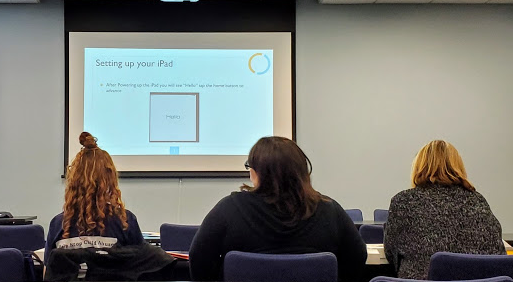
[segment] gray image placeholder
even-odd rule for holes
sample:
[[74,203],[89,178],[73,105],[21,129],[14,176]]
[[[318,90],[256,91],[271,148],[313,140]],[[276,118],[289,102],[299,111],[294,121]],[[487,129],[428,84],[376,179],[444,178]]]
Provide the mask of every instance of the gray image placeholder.
[[149,142],[199,142],[199,93],[194,93],[150,92],[149,137]]

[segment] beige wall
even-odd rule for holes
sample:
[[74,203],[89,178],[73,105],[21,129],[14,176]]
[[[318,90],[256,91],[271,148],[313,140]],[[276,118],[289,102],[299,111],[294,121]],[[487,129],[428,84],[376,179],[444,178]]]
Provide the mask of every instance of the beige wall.
[[[312,160],[314,168],[314,186],[322,192],[333,197],[347,208],[362,208],[365,218],[371,219],[373,208],[387,208],[391,196],[407,187],[411,162],[417,150],[425,143],[435,138],[446,138],[459,149],[467,166],[470,179],[486,197],[502,224],[505,232],[513,233],[513,221],[507,203],[513,196],[513,189],[508,177],[513,168],[513,112],[509,109],[513,104],[513,55],[513,6],[475,5],[320,5],[314,0],[299,0],[297,14],[297,123],[298,141]],[[63,182],[60,177],[63,169],[64,109],[64,41],[62,0],[47,0],[35,5],[0,4],[0,210],[8,210],[18,215],[35,214],[40,218],[36,221],[46,228],[52,216],[61,211],[63,200]],[[199,224],[210,208],[231,191],[237,190],[242,180],[184,180],[180,183],[178,179],[122,179],[121,187],[126,205],[138,216],[142,230],[157,230],[162,222]]]
[[508,178],[513,169],[513,12],[513,5],[320,5],[314,0],[299,0],[297,12],[297,107],[298,140],[314,163],[314,187],[337,199],[345,208],[362,208],[366,218],[372,218],[372,210],[377,207],[387,208],[391,197],[401,190],[408,188],[411,163],[418,150],[426,143],[434,139],[443,138],[454,144],[462,156],[470,179],[487,199],[506,232],[513,232],[513,225],[510,200],[513,196],[513,186]]

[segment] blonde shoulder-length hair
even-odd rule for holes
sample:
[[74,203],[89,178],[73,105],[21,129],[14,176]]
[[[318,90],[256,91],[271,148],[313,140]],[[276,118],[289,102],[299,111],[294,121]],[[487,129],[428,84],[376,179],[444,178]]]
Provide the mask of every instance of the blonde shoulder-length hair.
[[475,187],[467,180],[467,174],[462,159],[454,146],[448,142],[441,140],[434,140],[423,147],[416,156],[412,164],[411,183],[412,187],[426,186],[430,184],[453,185],[459,185],[471,191],[475,191]]

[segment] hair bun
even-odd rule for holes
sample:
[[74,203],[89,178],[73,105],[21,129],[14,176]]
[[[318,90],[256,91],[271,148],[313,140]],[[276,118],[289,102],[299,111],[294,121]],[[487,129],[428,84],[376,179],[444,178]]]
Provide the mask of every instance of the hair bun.
[[86,148],[89,149],[97,148],[96,138],[91,135],[90,133],[86,132],[82,132],[80,135],[79,140],[80,144]]

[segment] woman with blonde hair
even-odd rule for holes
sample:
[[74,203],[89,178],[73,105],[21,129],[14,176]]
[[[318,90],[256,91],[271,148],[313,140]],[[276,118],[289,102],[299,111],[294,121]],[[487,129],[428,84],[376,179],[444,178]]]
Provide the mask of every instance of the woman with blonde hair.
[[399,278],[420,279],[427,279],[430,258],[434,253],[443,251],[448,252],[478,254],[505,254],[505,248],[502,241],[501,225],[492,212],[486,200],[469,181],[461,157],[454,146],[444,140],[435,140],[424,146],[418,153],[413,162],[411,178],[412,188],[399,193],[392,198],[385,230],[384,246],[386,256],[389,262],[394,264]]
[[109,154],[97,146],[96,139],[89,132],[82,132],[79,138],[80,143],[83,147],[72,162],[66,174],[65,200],[63,212],[54,217],[50,224],[45,250],[45,265],[50,253],[54,248],[71,249],[96,248],[108,248],[115,245],[121,246],[142,244],[144,241],[135,215],[126,209],[121,199],[121,192],[118,186],[118,173]]

